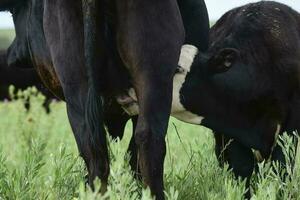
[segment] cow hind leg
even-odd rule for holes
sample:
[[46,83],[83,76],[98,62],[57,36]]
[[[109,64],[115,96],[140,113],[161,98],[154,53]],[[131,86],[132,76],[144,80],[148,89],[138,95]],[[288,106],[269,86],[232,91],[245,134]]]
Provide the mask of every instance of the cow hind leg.
[[[69,120],[76,140],[79,151],[87,166],[89,183],[93,189],[94,178],[99,177],[102,182],[102,186],[101,190],[105,192],[109,171],[109,162],[107,145],[106,140],[106,132],[104,128],[102,93],[103,86],[101,77],[105,64],[106,58],[104,48],[105,45],[103,33],[103,18],[104,12],[97,12],[104,7],[98,5],[98,0],[77,2],[70,0],[44,0],[43,25],[46,41],[54,68],[62,87],[65,98]],[[83,20],[79,19],[83,16]],[[44,79],[48,79],[47,75]],[[82,12],[85,15],[81,16]]]
[[[157,1],[154,3],[147,1],[136,1],[132,4],[127,1],[119,1],[115,4],[119,11],[122,10],[117,17],[117,22],[118,40],[117,45],[121,58],[131,75],[134,88],[136,90],[139,107],[139,114],[135,134],[134,136],[137,148],[137,161],[144,183],[149,186],[152,193],[158,200],[164,199],[163,186],[163,166],[166,150],[165,136],[167,131],[169,117],[171,112],[172,94],[173,76],[178,65],[179,52],[184,40],[184,30],[180,13],[176,1]],[[159,12],[159,10],[166,10],[166,12]],[[163,30],[164,34],[160,34]]]
[[138,89],[140,110],[135,133],[135,141],[138,149],[137,158],[138,166],[142,176],[144,183],[150,187],[152,194],[156,196],[156,199],[164,199],[163,186],[163,168],[166,151],[165,135],[166,135],[171,107],[172,95],[172,78],[170,77],[168,81],[161,81],[157,78],[157,80],[146,84],[141,84]]

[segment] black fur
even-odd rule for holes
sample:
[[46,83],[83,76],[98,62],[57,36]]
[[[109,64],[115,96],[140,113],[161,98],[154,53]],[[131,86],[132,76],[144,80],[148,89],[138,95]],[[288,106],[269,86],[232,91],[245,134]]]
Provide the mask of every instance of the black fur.
[[[100,82],[104,80],[100,76],[103,72],[107,64],[104,51],[105,43],[104,31],[105,29],[104,9],[101,5],[103,2],[95,0],[89,1],[83,0],[83,9],[84,34],[85,38],[84,40],[86,65],[88,78],[88,97],[86,103],[86,110],[85,117],[88,125],[90,129],[90,143],[93,153],[97,154],[107,161],[101,162],[98,170],[105,172],[100,175],[101,180],[106,180],[109,172],[108,158],[108,153],[106,141],[106,132],[102,122],[104,122],[103,115],[103,103],[102,98],[104,85]],[[95,177],[90,177],[90,185],[93,185],[93,181]],[[100,147],[97,145],[100,143]]]
[[[263,1],[236,8],[226,13],[210,30],[210,42],[208,51],[197,56],[181,92],[184,97],[182,101],[187,109],[205,117],[201,124],[216,131],[216,138],[219,142],[221,135],[218,133],[224,133],[224,141],[235,139],[227,152],[228,161],[236,174],[245,177],[249,177],[253,171],[252,156],[249,152],[251,148],[259,150],[265,159],[281,160],[284,164],[282,153],[276,146],[276,153],[272,155],[274,142],[276,142],[275,133],[280,124],[279,135],[286,131],[290,134],[294,131],[300,131],[300,119],[298,105],[300,101],[299,97],[300,43],[300,15],[288,6],[270,1]],[[243,164],[247,169],[235,164],[243,159],[247,164]],[[218,143],[217,148],[221,148]]]

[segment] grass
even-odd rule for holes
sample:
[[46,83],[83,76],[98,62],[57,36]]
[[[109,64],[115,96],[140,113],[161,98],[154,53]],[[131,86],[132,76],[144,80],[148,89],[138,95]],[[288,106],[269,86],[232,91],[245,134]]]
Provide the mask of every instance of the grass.
[[1,49],[5,49],[9,46],[13,39],[15,35],[15,33],[13,29],[1,29],[0,32],[0,51]]
[[[13,102],[0,102],[0,200],[4,199],[13,200],[30,200],[35,199],[46,200],[73,200],[78,199],[82,200],[111,199],[122,200],[141,199],[145,200],[152,199],[149,190],[142,187],[140,183],[134,180],[128,164],[128,157],[126,150],[132,133],[131,122],[127,125],[125,137],[122,141],[110,139],[111,170],[108,191],[104,196],[85,188],[85,181],[83,177],[87,174],[83,162],[79,157],[74,139],[68,122],[64,103],[53,102],[51,106],[52,113],[46,114],[42,106],[43,98],[32,88],[23,93],[19,92],[18,97]],[[214,153],[214,142],[211,131],[202,127],[185,124],[171,118],[167,138],[167,155],[165,161],[165,193],[168,200],[191,200],[195,199],[208,200],[234,200],[242,199],[245,191],[244,182],[240,180],[235,180],[228,167],[220,168]],[[300,190],[298,186],[300,179],[299,159],[297,160],[296,167],[293,173],[289,164],[285,169],[281,169],[276,163],[262,163],[259,167],[259,172],[253,176],[251,187],[253,200],[300,199]],[[0,49],[7,48],[14,35],[14,30],[0,30]],[[288,147],[291,143],[290,138],[284,137],[287,158],[296,151]],[[31,108],[28,113],[23,106],[24,99],[31,95]],[[287,170],[288,177],[280,175]]]
[[[51,114],[46,114],[42,107],[43,97],[37,93],[35,89],[30,89],[23,93],[18,92],[18,98],[11,102],[0,102],[0,199],[12,199],[29,200],[33,199],[50,200],[64,199],[68,200],[83,199],[91,200],[100,199],[124,200],[139,199],[147,200],[151,198],[149,190],[141,187],[141,184],[134,179],[128,165],[128,157],[126,151],[131,135],[131,123],[127,125],[125,137],[122,141],[110,141],[110,153],[112,160],[108,191],[104,196],[85,188],[84,179],[86,172],[83,162],[78,156],[76,145],[68,122],[64,103],[53,102],[51,106]],[[225,199],[229,200],[242,199],[245,189],[243,181],[235,180],[228,167],[220,168],[214,153],[214,141],[209,130],[199,126],[191,126],[172,119],[168,130],[167,143],[167,155],[165,161],[165,186],[167,199],[174,200],[178,199],[189,200],[197,199],[206,200],[216,200]],[[279,168],[276,163],[266,163],[260,164],[259,171],[252,179],[252,191],[254,200],[274,199],[300,199],[300,191],[298,186],[300,181],[299,164],[297,160],[295,173],[288,166],[286,170],[293,178],[281,176]],[[28,113],[23,106],[24,98],[31,95],[31,108]],[[287,148],[291,142],[288,137],[284,138],[288,156],[294,154],[293,148]],[[173,124],[178,128],[177,134]]]

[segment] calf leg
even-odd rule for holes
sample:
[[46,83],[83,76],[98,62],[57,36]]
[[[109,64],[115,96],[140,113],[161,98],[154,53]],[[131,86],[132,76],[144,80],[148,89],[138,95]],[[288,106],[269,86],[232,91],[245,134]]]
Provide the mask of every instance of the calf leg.
[[251,176],[254,168],[255,162],[252,150],[250,148],[246,147],[237,141],[232,139],[233,140],[231,140],[220,134],[215,134],[216,144],[216,155],[219,161],[221,166],[223,166],[225,162],[228,162],[229,166],[233,169],[234,174],[241,177],[246,178]]
[[236,177],[240,177],[245,178],[247,179],[246,184],[246,186],[248,190],[246,194],[246,198],[250,198],[250,178],[253,172],[255,166],[255,162],[252,150],[250,148],[246,147],[237,141],[235,140],[231,140],[227,138],[221,134],[215,134],[216,144],[216,155],[221,165],[223,165],[226,161],[232,169]]

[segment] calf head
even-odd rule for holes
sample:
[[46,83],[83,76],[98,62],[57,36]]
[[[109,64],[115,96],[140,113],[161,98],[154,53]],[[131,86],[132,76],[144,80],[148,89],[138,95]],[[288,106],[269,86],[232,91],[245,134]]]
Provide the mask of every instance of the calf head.
[[240,106],[244,105],[245,106],[268,95],[270,91],[270,81],[265,76],[263,87],[261,84],[260,79],[262,75],[255,66],[255,63],[251,61],[251,59],[246,58],[240,50],[229,46],[215,49],[211,49],[205,54],[202,53],[198,54],[194,61],[189,74],[188,74],[182,89],[181,92],[184,97],[182,100],[184,105],[194,112],[201,115],[217,115],[215,113],[220,116],[222,112],[229,113],[225,110],[230,110],[231,113],[235,110],[240,113]]
[[277,128],[270,120],[279,119],[280,115],[280,110],[278,106],[278,99],[274,90],[271,76],[266,73],[261,65],[252,56],[240,49],[228,44],[217,48],[212,47],[205,53],[199,53],[195,58],[191,69],[186,78],[181,91],[181,102],[187,110],[199,116],[205,117],[201,122],[201,124],[218,132],[221,132],[228,136],[236,139],[245,145],[255,149],[263,150],[267,146],[262,139],[265,132],[275,132]]

